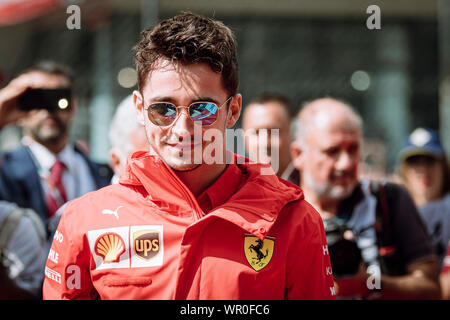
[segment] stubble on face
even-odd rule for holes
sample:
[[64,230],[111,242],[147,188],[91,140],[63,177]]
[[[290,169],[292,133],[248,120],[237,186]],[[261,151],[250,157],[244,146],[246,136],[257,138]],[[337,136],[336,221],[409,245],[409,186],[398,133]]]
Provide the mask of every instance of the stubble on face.
[[355,182],[347,185],[338,185],[333,182],[333,176],[337,174],[332,172],[332,175],[328,181],[321,183],[314,180],[309,171],[304,171],[302,175],[303,175],[304,183],[320,198],[331,200],[341,200],[346,198],[351,195],[356,185],[356,178]]
[[192,171],[199,167],[202,163],[196,163],[195,158],[202,154],[202,143],[203,145],[201,130],[200,128],[200,133],[196,133],[192,137],[190,133],[181,136],[173,133],[163,136],[160,141],[163,146],[163,152],[159,154],[163,159],[173,170],[187,172]]
[[33,125],[29,127],[30,132],[33,138],[41,143],[46,144],[53,144],[58,143],[62,137],[66,137],[68,130],[68,125],[62,121],[59,117],[51,114],[48,115],[48,116],[38,119]]

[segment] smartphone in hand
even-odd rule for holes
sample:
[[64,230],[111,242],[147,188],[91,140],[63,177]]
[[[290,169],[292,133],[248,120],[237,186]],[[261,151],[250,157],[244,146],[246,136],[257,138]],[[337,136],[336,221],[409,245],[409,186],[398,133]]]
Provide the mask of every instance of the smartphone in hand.
[[60,89],[27,89],[18,99],[19,109],[23,111],[28,111],[34,109],[46,109],[52,112],[63,110],[68,110],[72,107],[71,94],[71,88],[62,88]]

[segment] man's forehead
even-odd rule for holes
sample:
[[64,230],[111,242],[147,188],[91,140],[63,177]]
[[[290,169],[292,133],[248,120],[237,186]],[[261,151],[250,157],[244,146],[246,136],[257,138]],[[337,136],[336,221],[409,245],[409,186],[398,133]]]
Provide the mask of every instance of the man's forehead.
[[336,106],[329,108],[323,107],[316,111],[311,113],[304,119],[305,125],[307,125],[310,131],[318,132],[318,131],[322,132],[330,131],[339,132],[360,133],[361,129],[361,125],[355,115],[345,109],[340,108]]
[[149,96],[169,96],[175,93],[188,91],[194,97],[204,97],[206,93],[220,91],[224,91],[221,81],[221,74],[213,71],[206,63],[200,63],[185,65],[177,62],[173,62],[162,60],[148,73],[147,80],[143,89],[144,93]]
[[352,144],[361,144],[362,134],[361,130],[353,128],[339,127],[316,127],[314,128],[310,128],[307,141],[311,144],[314,144],[321,147],[334,146],[345,144],[345,145]]
[[289,121],[289,116],[282,106],[278,103],[274,101],[270,101],[265,103],[253,103],[247,106],[247,109],[244,116],[244,122],[249,122],[252,126],[264,128],[262,127],[270,127],[278,125],[288,125]]

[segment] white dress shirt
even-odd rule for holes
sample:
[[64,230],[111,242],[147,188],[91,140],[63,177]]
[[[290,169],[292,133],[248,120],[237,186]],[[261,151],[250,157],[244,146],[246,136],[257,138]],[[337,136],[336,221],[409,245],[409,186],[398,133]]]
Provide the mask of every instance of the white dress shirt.
[[50,175],[50,170],[57,158],[64,163],[66,167],[66,170],[64,170],[62,178],[68,201],[72,200],[96,189],[95,181],[94,180],[89,169],[88,165],[80,154],[75,151],[73,143],[68,143],[58,155],[55,155],[42,145],[29,137],[24,137],[21,142],[30,148],[33,158],[38,169],[38,173],[41,178],[41,184],[44,191],[47,190],[46,178]]

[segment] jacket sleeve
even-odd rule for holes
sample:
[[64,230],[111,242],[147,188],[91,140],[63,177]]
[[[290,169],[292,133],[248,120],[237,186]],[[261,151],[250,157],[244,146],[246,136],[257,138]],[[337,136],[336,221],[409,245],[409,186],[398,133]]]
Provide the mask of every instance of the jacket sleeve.
[[289,243],[286,298],[298,300],[335,300],[336,296],[329,254],[323,223],[321,218],[317,211],[304,201],[301,202],[305,205],[297,206],[297,212],[294,216],[303,218],[296,218],[302,221],[292,224],[296,227],[292,231]]
[[84,236],[80,234],[75,222],[70,220],[77,217],[76,212],[71,212],[74,208],[69,204],[63,213],[57,229],[54,235],[52,245],[48,255],[45,270],[45,278],[43,286],[43,298],[46,300],[69,299],[96,299],[98,295],[93,286],[90,277],[90,255],[89,246]]

